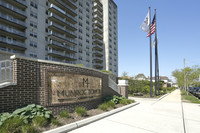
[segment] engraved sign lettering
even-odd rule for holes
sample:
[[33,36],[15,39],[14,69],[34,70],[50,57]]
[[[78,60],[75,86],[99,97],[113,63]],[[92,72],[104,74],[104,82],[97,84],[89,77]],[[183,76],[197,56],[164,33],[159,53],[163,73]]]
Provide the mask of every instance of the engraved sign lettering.
[[49,83],[50,99],[51,103],[55,104],[56,103],[69,103],[76,102],[85,101],[93,99],[100,98],[102,93],[102,79],[98,77],[89,76],[83,75],[74,74],[54,73],[49,73]]

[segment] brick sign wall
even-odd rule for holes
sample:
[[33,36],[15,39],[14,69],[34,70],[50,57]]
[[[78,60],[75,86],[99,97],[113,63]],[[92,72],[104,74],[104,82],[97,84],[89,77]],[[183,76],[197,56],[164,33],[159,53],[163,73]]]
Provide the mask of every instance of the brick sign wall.
[[119,95],[114,91],[108,87],[108,79],[109,75],[101,72],[97,70],[68,64],[44,61],[45,60],[37,60],[14,56],[12,60],[13,60],[14,77],[14,81],[17,85],[8,86],[0,89],[0,113],[9,111],[10,112],[18,108],[23,107],[29,104],[33,104],[33,103],[42,105],[53,111],[54,115],[65,109],[69,111],[73,111],[76,106],[83,106],[89,109],[96,107],[100,103],[101,103],[103,98],[110,95]]

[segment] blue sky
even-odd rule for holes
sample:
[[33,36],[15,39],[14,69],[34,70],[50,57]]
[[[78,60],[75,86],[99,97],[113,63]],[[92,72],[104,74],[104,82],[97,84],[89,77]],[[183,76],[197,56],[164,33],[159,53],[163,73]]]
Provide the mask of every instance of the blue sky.
[[[139,73],[143,73],[147,76],[151,75],[150,74],[149,66],[150,59],[149,52],[150,54],[149,45],[149,38],[146,37],[146,33],[139,28],[147,14],[149,5],[151,5],[151,15],[153,19],[155,7],[157,10],[157,25],[159,56],[159,61],[160,75],[165,76],[171,77],[171,72],[176,69],[182,69],[184,64],[183,63],[183,59],[186,58],[186,66],[200,65],[200,0],[114,0],[118,7],[118,29],[119,61],[119,77],[124,71],[129,73],[127,75],[134,76]],[[154,75],[154,48],[152,49],[153,55],[153,77]],[[154,38],[154,35],[151,37]]]

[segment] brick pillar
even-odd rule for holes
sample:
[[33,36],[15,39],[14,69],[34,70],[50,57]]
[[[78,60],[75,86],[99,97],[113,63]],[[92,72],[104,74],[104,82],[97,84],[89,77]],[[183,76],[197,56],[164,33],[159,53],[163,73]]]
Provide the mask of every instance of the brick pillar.
[[120,90],[120,94],[125,97],[128,98],[128,88],[129,84],[128,86],[128,80],[118,80],[118,89]]

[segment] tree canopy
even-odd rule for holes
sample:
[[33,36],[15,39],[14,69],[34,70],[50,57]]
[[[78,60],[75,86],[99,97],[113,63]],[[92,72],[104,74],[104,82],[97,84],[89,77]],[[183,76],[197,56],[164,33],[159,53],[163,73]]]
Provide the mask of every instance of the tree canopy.
[[200,67],[198,66],[194,66],[192,67],[187,67],[184,69],[177,69],[172,72],[172,76],[175,77],[177,83],[179,87],[184,87],[184,83],[186,83],[187,88],[189,86],[200,86],[200,80],[199,82],[200,72]]

